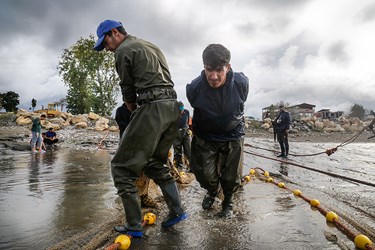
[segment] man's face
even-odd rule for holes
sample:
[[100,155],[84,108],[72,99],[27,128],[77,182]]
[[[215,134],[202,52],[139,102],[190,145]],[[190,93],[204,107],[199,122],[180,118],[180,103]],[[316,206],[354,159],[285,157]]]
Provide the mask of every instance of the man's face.
[[213,88],[218,88],[224,85],[224,84],[226,80],[226,76],[230,69],[230,64],[229,64],[215,68],[211,68],[210,66],[206,65],[204,67],[206,78],[207,80],[209,85]]
[[103,44],[106,50],[108,51],[115,52],[115,51],[118,47],[121,44],[122,40],[120,40],[119,35],[120,33],[116,30],[118,29],[112,29],[112,33],[111,31],[110,34],[106,34],[104,40],[103,39]]

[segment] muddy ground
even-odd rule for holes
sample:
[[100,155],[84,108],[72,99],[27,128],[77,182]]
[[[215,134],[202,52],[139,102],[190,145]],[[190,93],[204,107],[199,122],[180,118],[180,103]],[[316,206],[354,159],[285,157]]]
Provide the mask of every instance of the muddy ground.
[[[289,191],[263,181],[261,172],[245,185],[243,191],[236,194],[235,216],[230,220],[218,219],[215,215],[220,209],[220,199],[216,201],[212,210],[204,211],[200,208],[204,192],[196,181],[181,189],[182,201],[191,218],[170,230],[162,230],[159,223],[166,215],[166,208],[161,196],[158,200],[162,207],[156,211],[158,218],[156,225],[145,227],[145,238],[140,240],[134,239],[130,249],[328,249],[355,249],[353,242],[332,224],[327,222],[321,214],[300,198],[296,197]],[[47,193],[65,190],[64,207],[56,206],[56,212],[62,225],[52,227],[57,232],[49,237],[42,237],[40,244],[32,242],[41,249],[52,247],[56,249],[102,249],[112,243],[117,234],[112,230],[112,226],[122,221],[123,213],[118,201],[114,202],[113,196],[103,192],[103,183],[95,179],[88,184],[84,180],[85,175],[92,176],[96,164],[95,173],[107,176],[105,186],[109,189],[113,189],[107,168],[102,165],[109,161],[118,144],[118,134],[68,128],[56,132],[61,140],[58,151],[48,151],[36,166],[29,164],[29,154],[25,154],[29,149],[30,132],[27,127],[15,126],[0,127],[0,149],[4,152],[2,156],[13,172],[25,171],[28,178],[38,176],[37,194],[35,198],[35,204],[48,203]],[[267,170],[276,181],[283,181],[290,189],[299,189],[309,198],[319,199],[324,208],[337,212],[342,220],[354,231],[364,233],[374,240],[375,236],[375,202],[373,198],[374,188],[368,186],[323,175],[291,166],[286,163],[275,162],[249,154],[244,155],[244,173],[248,173],[250,168],[259,167]],[[374,139],[368,140],[370,132],[364,132],[355,142],[340,150],[331,157],[323,156],[302,159],[290,157],[289,161],[375,183],[374,145]],[[291,153],[320,151],[352,138],[354,134],[328,133],[290,134]],[[279,145],[273,141],[273,135],[261,130],[247,131],[246,143],[277,151]],[[12,176],[7,174],[3,184],[10,189],[3,194],[10,194],[13,187],[26,186],[26,193],[18,195],[34,200],[35,190],[35,183],[27,183],[22,178],[16,183]],[[99,217],[91,218],[88,214],[81,223],[74,223],[89,209],[95,211],[101,208],[105,218]],[[95,198],[102,197],[104,204],[117,204],[101,207],[97,200],[92,201],[86,197],[93,189],[96,193]],[[247,149],[270,158],[275,158],[275,153],[270,151],[257,151],[251,147]],[[19,206],[23,206],[32,214],[38,214],[30,204],[21,202]],[[18,159],[15,165],[7,159]],[[22,229],[27,228],[28,223],[22,223]],[[75,207],[84,201],[86,206]],[[19,199],[11,199],[13,203],[18,203]],[[78,211],[77,218],[71,217]],[[3,245],[12,246],[10,241]],[[97,145],[102,141],[101,148]],[[55,199],[58,205],[60,199]],[[28,228],[30,232],[36,229]],[[38,170],[35,174],[33,168]]]

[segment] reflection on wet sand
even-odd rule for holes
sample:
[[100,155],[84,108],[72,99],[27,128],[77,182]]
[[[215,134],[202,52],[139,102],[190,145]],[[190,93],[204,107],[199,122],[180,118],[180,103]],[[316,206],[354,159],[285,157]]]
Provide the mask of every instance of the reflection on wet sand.
[[[0,235],[0,249],[22,249],[26,245],[31,249],[45,249],[73,236],[96,228],[96,232],[100,232],[98,226],[106,225],[107,219],[118,212],[114,204],[117,197],[111,176],[109,164],[112,155],[106,150],[70,150],[60,149],[55,151],[49,150],[44,154],[33,154],[29,152],[2,152],[0,156]],[[253,177],[241,193],[237,193],[235,199],[234,217],[230,220],[218,219],[214,214],[220,210],[220,202],[216,201],[211,211],[202,211],[201,202],[205,193],[197,182],[182,190],[182,202],[190,215],[189,219],[170,230],[162,230],[159,223],[166,215],[166,209],[161,208],[156,224],[145,229],[146,238],[132,241],[132,249],[307,249],[312,248],[325,249],[329,247],[335,248],[325,237],[324,232],[328,230],[344,239],[345,243],[353,246],[339,231],[327,225],[320,213],[312,210],[308,204],[288,191]],[[248,173],[250,168],[260,167],[269,171],[274,178],[284,181],[291,188],[297,188],[310,197],[319,199],[324,206],[335,209],[346,215],[357,215],[353,219],[374,229],[375,201],[372,197],[374,188],[358,185],[279,162],[274,162],[245,154],[243,159],[244,163],[244,173]],[[375,170],[371,156],[373,148],[365,144],[353,144],[330,157],[302,158],[291,158],[293,161],[342,174],[349,174],[355,178],[365,178],[369,181],[375,182]],[[294,143],[293,148],[306,152],[316,150],[316,145],[305,143]],[[251,139],[251,143],[264,147],[272,147],[273,142],[261,139]],[[107,226],[102,233],[111,232],[111,225]],[[331,145],[319,145],[319,150]],[[78,246],[72,241],[72,249]]]

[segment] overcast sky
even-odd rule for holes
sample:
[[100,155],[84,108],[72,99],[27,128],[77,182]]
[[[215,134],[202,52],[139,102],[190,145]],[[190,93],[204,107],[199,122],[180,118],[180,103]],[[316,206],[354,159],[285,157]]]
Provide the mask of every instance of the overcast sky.
[[261,117],[261,108],[282,101],[293,105],[303,103],[316,104],[316,110],[329,108],[333,111],[347,111],[354,102],[368,109],[375,109],[375,0],[369,0],[187,0],[63,0],[0,0],[0,92],[14,91],[20,95],[20,107],[27,109],[31,106],[31,99],[35,98],[38,102],[37,109],[51,101],[57,101],[66,95],[66,88],[58,74],[57,65],[63,49],[68,48],[80,38],[95,34],[98,24],[105,19],[114,19],[122,22],[129,33],[152,42],[160,47],[166,56],[179,98],[190,108],[186,100],[185,85],[198,76],[203,67],[201,53],[207,45],[213,43],[221,43],[232,52],[232,68],[236,71],[244,72],[250,79],[250,90],[245,109],[246,115]]

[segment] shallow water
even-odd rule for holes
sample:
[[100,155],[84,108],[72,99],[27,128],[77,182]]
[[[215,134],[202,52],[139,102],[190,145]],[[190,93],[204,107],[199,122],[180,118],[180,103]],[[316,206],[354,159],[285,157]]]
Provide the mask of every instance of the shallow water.
[[1,215],[0,220],[0,249],[25,249],[25,245],[29,249],[44,249],[62,239],[59,237],[65,237],[67,232],[72,234],[91,227],[98,220],[106,216],[113,205],[114,199],[116,197],[108,165],[111,156],[105,151],[66,150],[48,151],[44,154],[25,152],[7,152],[5,149],[2,153],[0,163],[1,167],[0,180],[1,189],[0,208]]
[[[0,249],[45,249],[67,238],[92,228],[103,222],[116,210],[115,206],[116,192],[111,179],[109,163],[112,156],[107,150],[91,150],[61,149],[40,154],[35,154],[28,152],[14,152],[2,148],[0,152],[0,236]],[[354,245],[335,228],[325,222],[325,218],[317,211],[312,210],[307,202],[293,196],[289,191],[280,189],[274,185],[265,183],[256,178],[244,186],[244,191],[236,195],[235,217],[230,220],[218,219],[214,214],[220,210],[220,202],[216,201],[212,210],[204,212],[201,208],[201,203],[204,193],[197,182],[182,190],[182,200],[191,218],[168,230],[161,229],[159,223],[146,227],[144,239],[133,239],[131,249],[317,249],[339,249],[338,245],[326,240],[323,232],[328,231],[341,237],[350,248],[354,249]],[[244,174],[251,168],[260,167],[270,172],[278,181],[283,180],[290,189],[299,188],[307,198],[319,199],[323,208],[329,208],[375,230],[375,210],[374,187],[347,181],[286,164],[254,156],[250,154],[245,154],[244,163]],[[375,168],[374,143],[358,143],[345,146],[329,157],[325,155],[310,157],[289,157],[289,161],[342,175],[375,183]],[[335,144],[324,144],[291,142],[291,153],[299,154],[316,153],[335,146]],[[277,144],[268,139],[251,139],[247,138],[246,142],[264,148],[277,149]],[[275,157],[272,152],[246,147],[246,151],[254,152],[269,157]],[[165,209],[161,209],[160,219],[165,216]]]

